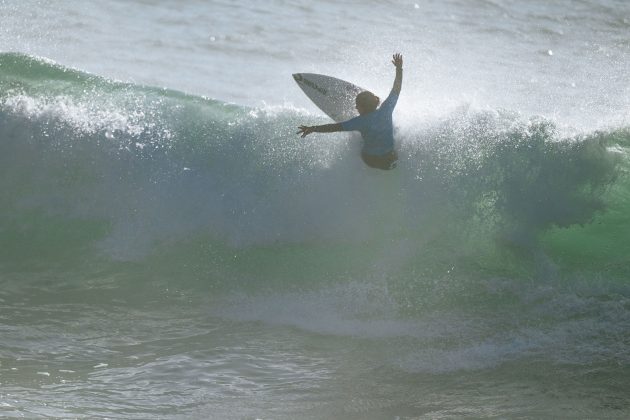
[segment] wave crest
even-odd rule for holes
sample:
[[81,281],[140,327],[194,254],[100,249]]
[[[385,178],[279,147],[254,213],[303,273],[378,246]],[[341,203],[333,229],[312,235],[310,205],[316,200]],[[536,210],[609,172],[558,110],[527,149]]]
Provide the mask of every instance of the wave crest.
[[43,223],[96,223],[92,238],[82,236],[75,245],[99,250],[119,259],[143,258],[157,249],[202,241],[220,250],[284,246],[357,245],[369,243],[381,251],[380,243],[405,240],[414,255],[421,253],[443,260],[432,251],[450,249],[448,255],[466,254],[498,242],[500,248],[539,249],[541,233],[587,224],[597,217],[605,222],[608,208],[627,205],[627,156],[630,139],[627,128],[562,138],[551,121],[538,118],[524,119],[514,112],[461,109],[444,119],[424,126],[413,120],[398,128],[402,159],[397,170],[386,173],[365,168],[358,158],[358,141],[340,133],[301,140],[294,134],[297,124],[320,119],[288,107],[251,109],[172,91],[110,81],[26,56],[0,53],[0,151],[3,228],[14,238],[30,235]]

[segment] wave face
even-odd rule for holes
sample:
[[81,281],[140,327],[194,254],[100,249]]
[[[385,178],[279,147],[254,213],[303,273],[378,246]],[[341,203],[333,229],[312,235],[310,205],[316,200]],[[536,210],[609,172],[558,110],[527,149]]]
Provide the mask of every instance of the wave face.
[[[313,136],[301,141],[295,133],[298,124],[324,121],[289,107],[247,108],[168,90],[115,82],[22,54],[0,54],[0,262],[4,267],[85,265],[85,260],[124,267],[126,263],[142,263],[152,280],[161,278],[194,288],[212,286],[215,296],[302,290],[337,295],[325,304],[336,305],[340,287],[357,298],[358,283],[366,300],[354,317],[380,317],[384,311],[406,316],[465,305],[486,308],[512,304],[516,288],[533,280],[537,286],[589,279],[614,291],[628,275],[630,190],[627,174],[630,131],[627,127],[563,137],[550,120],[523,117],[507,110],[479,111],[464,107],[442,119],[428,123],[410,119],[397,128],[401,160],[396,171],[382,172],[362,166],[357,139],[344,134]],[[375,289],[382,298],[377,308],[367,302]],[[254,318],[264,316],[249,299],[246,304]],[[299,315],[275,315],[285,321],[299,323]],[[318,326],[326,330],[345,327]]]

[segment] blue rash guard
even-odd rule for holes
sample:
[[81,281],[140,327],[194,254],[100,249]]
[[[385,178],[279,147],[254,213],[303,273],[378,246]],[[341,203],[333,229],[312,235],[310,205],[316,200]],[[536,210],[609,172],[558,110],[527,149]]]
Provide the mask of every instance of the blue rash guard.
[[392,90],[387,98],[378,109],[367,114],[363,114],[341,123],[342,131],[359,131],[364,141],[362,152],[368,155],[378,156],[387,154],[394,150],[394,144],[392,118],[392,114],[398,99],[399,94]]

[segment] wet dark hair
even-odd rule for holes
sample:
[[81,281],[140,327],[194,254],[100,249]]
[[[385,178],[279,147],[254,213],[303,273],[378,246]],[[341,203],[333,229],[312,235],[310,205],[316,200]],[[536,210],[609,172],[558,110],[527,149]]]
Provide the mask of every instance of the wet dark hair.
[[355,102],[358,104],[361,103],[370,106],[374,111],[378,106],[380,102],[380,101],[379,97],[368,91],[363,91],[357,95]]

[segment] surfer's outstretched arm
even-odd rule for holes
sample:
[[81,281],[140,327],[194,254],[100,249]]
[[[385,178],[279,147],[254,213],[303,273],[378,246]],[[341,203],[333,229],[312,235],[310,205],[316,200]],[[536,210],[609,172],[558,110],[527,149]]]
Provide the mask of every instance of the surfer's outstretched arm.
[[295,134],[301,134],[302,139],[307,135],[314,132],[327,133],[331,132],[344,131],[340,123],[335,123],[333,124],[328,124],[316,126],[307,126],[303,125],[299,127],[299,131]]
[[399,95],[402,85],[402,73],[403,59],[401,53],[395,53],[393,57],[392,63],[396,66],[396,75],[392,91]]

